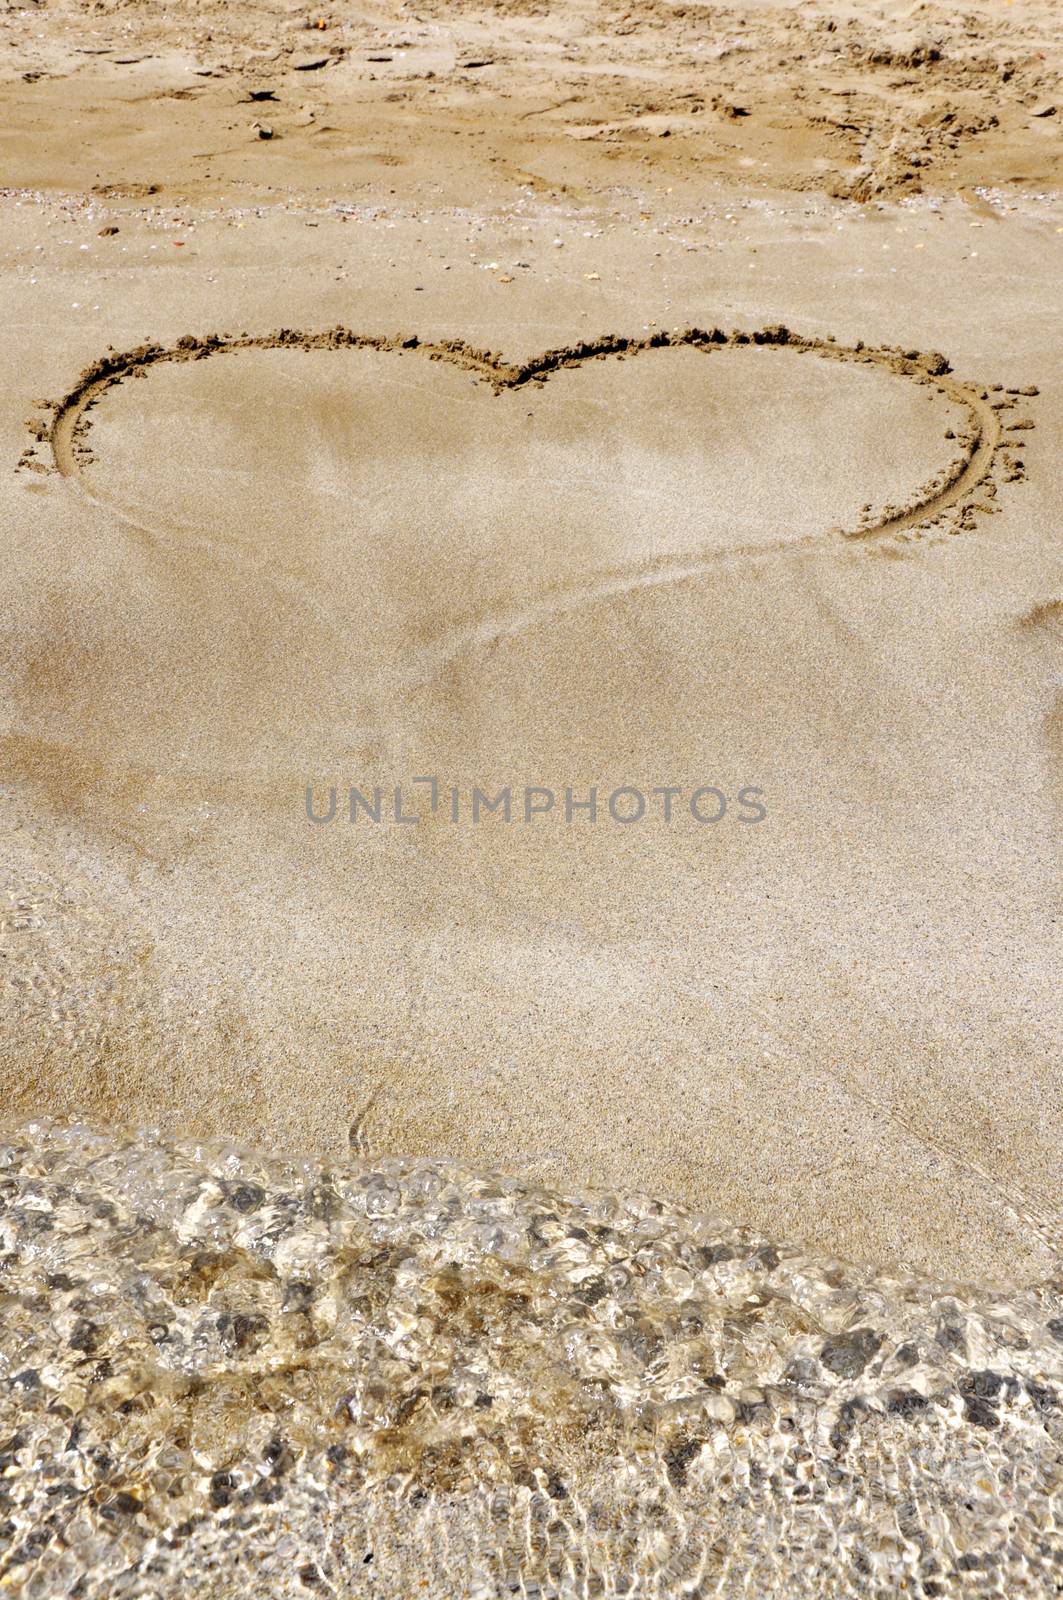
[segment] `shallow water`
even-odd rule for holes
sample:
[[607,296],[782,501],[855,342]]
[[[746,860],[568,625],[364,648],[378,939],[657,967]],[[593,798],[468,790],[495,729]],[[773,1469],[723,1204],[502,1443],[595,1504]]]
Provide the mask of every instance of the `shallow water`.
[[640,1195],[563,1198],[521,1181],[440,1162],[390,1159],[321,1165],[144,1135],[34,1122],[0,1141],[0,1585],[28,1597],[387,1595],[651,1596],[1046,1595],[1063,1587],[1063,1282],[982,1291],[822,1259]]

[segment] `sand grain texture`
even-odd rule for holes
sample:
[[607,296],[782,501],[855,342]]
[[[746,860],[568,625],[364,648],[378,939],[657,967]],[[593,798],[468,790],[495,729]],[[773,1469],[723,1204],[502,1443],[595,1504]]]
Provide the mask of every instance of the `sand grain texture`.
[[[458,7],[304,25],[280,10],[55,9],[31,28],[7,18],[5,250],[4,730],[6,923],[3,1102],[13,1114],[82,1112],[336,1151],[370,1099],[376,1150],[454,1155],[570,1186],[630,1182],[844,1254],[981,1277],[1030,1279],[1052,1269],[1059,1241],[1058,878],[1058,403],[1051,329],[1060,246],[1050,10],[859,10],[755,6],[739,12]],[[391,788],[432,773],[442,786],[596,788],[715,785],[731,800],[721,825],[603,822],[449,823],[445,803],[417,827],[307,823],[303,789]],[[769,818],[743,827],[735,797],[743,785],[763,790]],[[88,164],[60,129],[91,129]]]
[[[1060,29],[1047,0],[930,4],[388,3],[314,16],[272,3],[54,3],[0,16],[0,535],[0,1588],[42,1600],[297,1595],[864,1597],[1043,1596],[1058,1589],[1063,1378],[1060,823],[1063,806]],[[477,788],[501,807],[472,817]]]

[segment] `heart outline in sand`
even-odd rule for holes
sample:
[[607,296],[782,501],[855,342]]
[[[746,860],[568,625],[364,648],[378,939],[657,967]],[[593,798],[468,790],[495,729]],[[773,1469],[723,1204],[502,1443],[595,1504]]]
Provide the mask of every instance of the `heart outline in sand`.
[[[111,388],[160,364],[201,360],[230,352],[267,350],[411,352],[467,370],[498,392],[546,382],[553,373],[607,357],[632,357],[649,350],[693,348],[705,351],[754,347],[784,349],[838,362],[873,366],[934,388],[965,411],[969,421],[955,441],[956,455],[902,507],[888,506],[853,529],[836,527],[802,538],[748,546],[736,545],[691,555],[667,554],[640,565],[636,574],[624,566],[579,586],[545,591],[539,601],[517,613],[486,618],[429,652],[414,677],[422,681],[454,657],[563,612],[622,593],[635,586],[696,578],[718,560],[787,553],[838,541],[866,541],[951,523],[951,531],[972,527],[975,514],[992,512],[994,458],[1003,445],[1000,419],[985,386],[959,382],[943,354],[888,346],[842,345],[831,337],[800,335],[779,324],[753,331],[691,328],[636,338],[611,334],[545,352],[519,364],[460,340],[426,341],[415,335],[371,335],[339,325],[320,331],[282,329],[264,334],[185,336],[170,345],[149,343],[125,352],[110,351],[86,369],[68,393],[50,407],[50,417],[30,424],[38,444],[51,451],[51,469],[77,484],[88,497],[133,524],[132,516],[84,478],[83,469],[94,458],[88,444],[89,413]],[[30,448],[20,464],[45,471]]]

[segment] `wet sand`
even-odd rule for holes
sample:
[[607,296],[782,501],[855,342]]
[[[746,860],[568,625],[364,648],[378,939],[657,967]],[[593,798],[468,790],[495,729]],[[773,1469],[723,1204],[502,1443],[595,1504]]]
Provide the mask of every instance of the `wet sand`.
[[851,1267],[643,1196],[602,1192],[576,1199],[448,1162],[347,1160],[303,1163],[233,1149],[39,1124],[0,1143],[8,1270],[0,1358],[14,1373],[0,1391],[5,1582],[33,1595],[187,1594],[225,1599],[322,1591],[371,1596],[476,1594],[802,1596],[990,1593],[1041,1600],[1058,1578],[1063,1295],[1047,1285],[1010,1294]]
[[104,4],[1,18],[0,354],[0,770],[0,1253],[0,1582],[39,1596],[352,1593],[762,1595],[1045,1594],[1059,1570],[1061,1314],[1060,812],[1063,784],[1060,348],[1060,41],[1049,4],[896,7],[423,5],[304,17],[269,6]]
[[[5,490],[8,870],[4,1101],[14,1115],[75,1112],[338,1152],[361,1111],[377,1152],[446,1154],[572,1186],[629,1182],[846,1255],[996,1279],[1037,1276],[1052,1262],[1059,1217],[1057,559],[1053,540],[1058,414],[1040,318],[1058,253],[1054,204],[1034,198],[977,228],[959,199],[867,211],[822,200],[712,201],[694,221],[641,220],[642,200],[583,211],[516,192],[509,216],[353,216],[331,207],[220,211],[9,198],[7,421],[13,460],[32,450]],[[113,348],[295,328],[323,333],[338,324],[391,343],[463,341],[493,360],[433,360],[431,350],[253,349],[152,365],[97,394],[70,459],[24,431]],[[855,355],[752,345],[610,353],[498,390],[499,371],[613,332],[633,342],[688,328],[756,331],[779,323]],[[417,826],[306,822],[304,790],[392,788],[432,773],[465,800]],[[467,819],[472,786],[554,789],[556,812],[528,823]],[[673,825],[656,799],[637,827],[612,822],[605,805],[617,786],[681,788]],[[687,806],[698,786],[721,788],[731,808],[719,825],[698,825]],[[762,789],[766,820],[746,827],[735,796]],[[937,350],[951,373],[893,370]],[[955,464],[975,455],[979,471],[949,500]],[[596,786],[602,816],[562,813]]]

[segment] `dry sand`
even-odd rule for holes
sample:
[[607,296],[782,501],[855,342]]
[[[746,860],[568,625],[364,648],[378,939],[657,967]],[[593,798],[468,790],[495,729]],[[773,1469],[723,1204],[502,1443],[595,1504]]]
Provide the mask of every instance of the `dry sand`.
[[[1063,777],[1060,347],[1059,51],[1051,5],[901,7],[565,7],[371,7],[358,22],[262,7],[64,7],[6,15],[2,129],[3,517],[3,1110],[14,1116],[72,1113],[328,1153],[359,1145],[519,1170],[551,1185],[645,1188],[841,1255],[984,1279],[1033,1279],[1052,1270],[1060,1241],[1059,819]],[[572,789],[682,788],[673,822],[549,817],[449,821],[449,786]],[[423,811],[432,773],[445,797],[419,825],[306,821],[303,789],[395,787]],[[686,798],[712,784],[731,800],[718,825],[697,824]],[[78,380],[111,350],[140,353],[85,391]],[[746,826],[736,796],[757,787],[769,814]],[[784,324],[799,341],[736,342]]]

